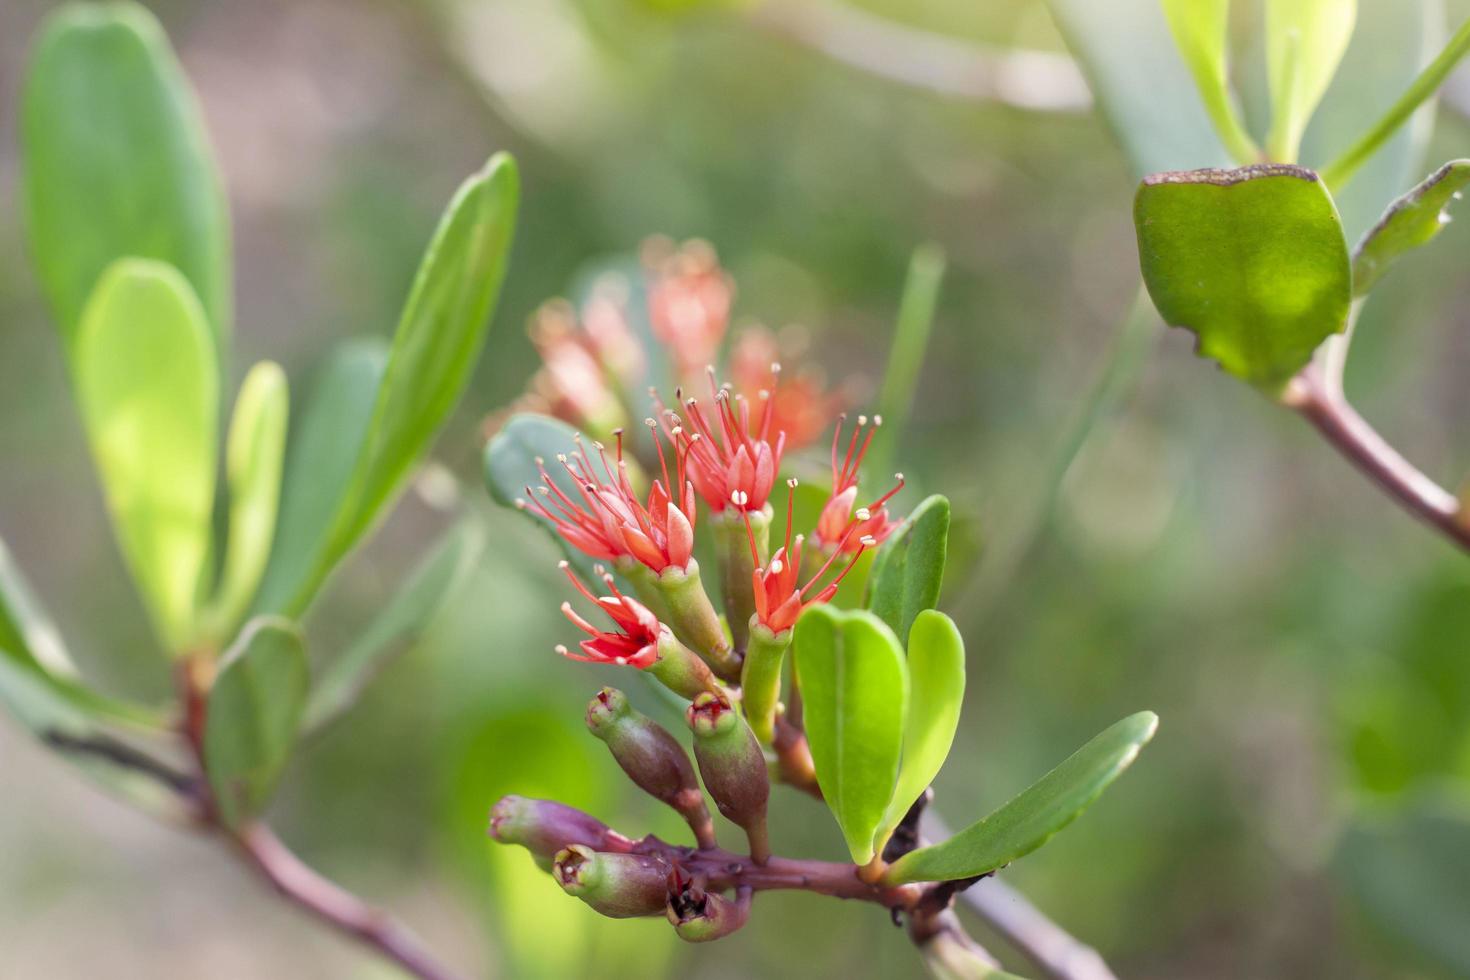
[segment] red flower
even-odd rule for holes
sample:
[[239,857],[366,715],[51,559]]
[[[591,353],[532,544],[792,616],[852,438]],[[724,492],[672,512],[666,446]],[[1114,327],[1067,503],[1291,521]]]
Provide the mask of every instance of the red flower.
[[727,328],[734,291],[733,282],[720,266],[714,249],[706,242],[693,240],[676,249],[665,239],[654,239],[645,246],[645,259],[651,269],[647,301],[651,327],[657,339],[670,350],[679,379],[691,378],[715,360]]
[[611,631],[598,629],[574,611],[569,602],[563,602],[561,608],[566,617],[591,637],[578,643],[581,653],[575,653],[561,645],[555,647],[558,653],[577,661],[633,666],[644,670],[658,660],[658,645],[663,628],[656,617],[644,606],[620,592],[610,574],[602,573],[603,581],[613,592],[612,596],[595,596],[571,570],[568,562],[562,561],[560,565],[579,593],[595,604],[615,622],[617,628]]
[[847,416],[841,415],[834,433],[831,451],[833,490],[820,515],[813,537],[815,542],[825,550],[858,550],[857,542],[870,539],[873,544],[880,543],[896,529],[899,523],[891,518],[885,505],[904,485],[903,474],[895,474],[896,486],[866,507],[854,509],[860,467],[877,429],[881,424],[881,417],[874,415],[870,429],[868,416],[860,416],[839,466],[838,449],[841,431]]
[[[671,482],[661,441],[658,445],[663,477],[653,482],[646,506],[640,502],[628,478],[623,453],[621,430],[617,430],[616,463],[609,462],[601,444],[595,444],[601,461],[601,477],[579,439],[577,453],[557,457],[577,486],[577,499],[566,493],[549,477],[542,459],[536,460],[543,484],[537,488],[541,501],[526,487],[531,500],[517,500],[517,504],[550,521],[560,535],[577,549],[594,558],[613,561],[626,557],[640,562],[657,573],[670,566],[686,568],[692,557],[695,504],[693,485],[685,478],[685,453],[676,459],[675,477]],[[681,494],[677,505],[669,493],[671,487]]]
[[662,409],[668,437],[682,449],[690,481],[711,510],[718,514],[732,507],[741,512],[758,512],[765,507],[773,486],[785,447],[785,432],[773,431],[774,415],[769,391],[761,391],[759,415],[752,419],[750,399],[731,394],[729,386],[717,386],[712,368],[709,374],[715,421],[714,425],[696,398],[684,400],[690,431],[673,411]]
[[[826,558],[823,564],[804,586],[797,587],[802,560],[803,535],[792,536],[792,517],[794,492],[788,496],[786,542],[773,555],[765,567],[758,567],[752,572],[757,620],[775,634],[791,628],[804,608],[811,604],[828,602],[835,595],[842,580],[852,568],[863,551],[877,543],[870,536],[857,536],[858,524],[850,525],[836,548]],[[841,554],[850,554],[846,564],[836,576],[824,586],[817,586]],[[755,561],[759,563],[754,537],[750,533],[750,545]],[[798,481],[790,479],[787,485],[793,492]]]

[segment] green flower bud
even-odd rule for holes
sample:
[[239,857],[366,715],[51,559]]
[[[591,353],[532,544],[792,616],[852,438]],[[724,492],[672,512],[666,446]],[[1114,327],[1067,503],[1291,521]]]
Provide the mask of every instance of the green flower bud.
[[668,623],[678,637],[704,659],[719,677],[730,682],[738,681],[741,661],[733,648],[719,617],[702,584],[698,563],[692,559],[685,568],[669,565],[658,574],[652,583],[668,613]]
[[754,735],[726,698],[719,694],[703,693],[688,707],[686,716],[694,735],[694,753],[707,790],[722,814],[745,831],[750,842],[752,860],[763,865],[769,855],[766,825],[766,810],[769,793],[769,779],[764,755]]
[[654,855],[598,852],[584,845],[574,845],[557,853],[553,867],[553,875],[565,892],[580,899],[603,915],[614,918],[623,918],[656,915],[666,907],[670,866],[663,858]]
[[[730,625],[735,649],[744,649],[748,641],[748,625],[755,610],[753,575],[756,564],[764,564],[768,557],[770,530],[773,512],[768,503],[762,510],[745,513],[733,508],[715,514],[711,517],[716,555],[720,566],[722,594],[725,613]],[[751,543],[754,539],[757,555],[752,554]],[[746,528],[747,516],[751,527]]]
[[693,700],[701,692],[718,690],[718,685],[708,665],[675,637],[671,630],[665,628],[657,644],[657,660],[645,669],[666,687],[686,700]]
[[606,743],[621,768],[642,790],[679,812],[689,824],[701,848],[716,847],[712,821],[687,753],[667,730],[632,707],[622,691],[605,687],[588,705],[586,719],[591,732]]

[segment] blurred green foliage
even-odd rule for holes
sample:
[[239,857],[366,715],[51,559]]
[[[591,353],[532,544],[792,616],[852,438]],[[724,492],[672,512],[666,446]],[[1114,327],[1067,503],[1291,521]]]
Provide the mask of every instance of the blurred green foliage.
[[[493,343],[437,454],[477,497],[481,420],[518,393],[536,358],[518,328],[535,306],[654,231],[713,240],[740,285],[736,315],[808,328],[811,358],[834,378],[861,375],[875,393],[913,246],[937,241],[950,258],[917,397],[892,462],[911,479],[899,510],[941,490],[961,521],[1000,532],[1019,523],[1046,486],[1047,456],[1102,361],[1138,285],[1129,210],[1136,173],[1096,115],[1034,114],[911,91],[834,64],[757,29],[740,11],[695,10],[671,21],[615,0],[229,4],[170,0],[156,5],[199,93],[237,221],[235,371],[267,355],[304,380],[340,338],[390,332],[422,247],[451,189],[495,147],[515,151],[524,177],[522,217]],[[936,788],[950,822],[995,808],[1110,721],[1148,705],[1169,725],[1141,764],[1081,822],[1007,875],[1128,977],[1403,977],[1464,975],[1464,960],[1405,958],[1403,933],[1363,926],[1362,904],[1331,855],[1365,799],[1399,813],[1428,779],[1462,789],[1470,773],[1470,564],[1358,481],[1299,424],[1193,357],[1190,338],[1171,331],[1155,340],[1141,379],[1069,469],[1042,535],[992,603],[973,600],[970,565],[952,563],[942,604],[966,635],[970,684],[956,752]],[[719,963],[676,945],[661,924],[602,923],[483,835],[487,805],[502,791],[555,795],[627,829],[678,835],[677,820],[634,792],[579,722],[588,695],[625,675],[556,658],[551,645],[567,640],[554,547],[513,513],[479,512],[491,541],[474,576],[425,637],[288,770],[274,815],[304,855],[397,909],[459,959],[496,976],[658,975],[916,976],[908,942],[870,909],[788,895],[762,897],[750,928],[722,944]],[[154,698],[169,685],[107,530],[53,331],[25,258],[15,195],[0,197],[0,530],[86,668],[118,692]],[[1377,288],[1359,323],[1347,382],[1362,410],[1432,473],[1451,485],[1470,469],[1464,395],[1470,360],[1464,325],[1466,228],[1459,222]],[[22,813],[0,826],[9,916],[0,919],[0,950],[50,976],[80,975],[81,950],[55,942],[107,917],[165,915],[153,900],[192,869],[188,859],[142,868],[67,857],[95,846],[63,772],[47,776],[8,724],[0,735],[0,763],[27,773]],[[393,592],[446,518],[418,494],[332,584],[308,622],[308,650],[334,653]],[[966,41],[1061,49],[1042,3],[873,0],[863,8]],[[249,977],[281,946],[348,976],[361,962],[333,941],[210,894],[199,896],[200,935],[231,946]],[[809,800],[778,795],[775,849],[837,859],[843,851],[827,816]],[[16,0],[0,8],[0,88],[13,93],[44,0]],[[189,943],[147,944],[102,930],[95,946],[154,975],[192,975]],[[1350,239],[1429,167],[1387,173],[1379,200],[1345,217]],[[1463,156],[1470,130],[1458,113],[1443,110],[1425,160]],[[1327,94],[1355,132],[1392,93]],[[1370,58],[1414,18],[1384,16],[1344,60]],[[128,900],[37,914],[58,896],[112,887]],[[15,113],[0,111],[0,176],[14,186]],[[161,847],[175,840],[141,822],[127,832]],[[1307,131],[1308,163],[1331,155],[1319,142]]]

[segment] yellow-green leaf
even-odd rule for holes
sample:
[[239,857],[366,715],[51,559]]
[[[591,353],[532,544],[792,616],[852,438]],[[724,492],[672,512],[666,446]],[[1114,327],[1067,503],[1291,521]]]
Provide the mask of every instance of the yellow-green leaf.
[[197,599],[211,545],[211,520],[215,487],[218,400],[218,373],[214,347],[203,309],[185,278],[170,266],[151,260],[124,259],[108,268],[84,312],[76,344],[75,367],[78,400],[120,547],[160,636],[172,651],[181,652],[194,638]]
[[1222,141],[1239,163],[1254,163],[1259,157],[1259,150],[1244,126],[1229,83],[1228,59],[1229,0],[1163,0],[1163,8],[1176,43],[1194,79],[1206,109]]
[[875,847],[880,851],[912,805],[924,792],[938,774],[950,752],[958,725],[965,689],[965,653],[963,640],[953,620],[936,610],[924,610],[915,618],[907,642],[907,662],[910,684],[900,770],[896,789],[875,839]]
[[226,448],[226,475],[229,491],[229,531],[221,579],[212,616],[216,637],[223,635],[240,622],[255,595],[269,558],[278,510],[289,409],[287,379],[280,366],[267,360],[254,366],[245,378],[237,399]]
[[1445,164],[1411,190],[1391,203],[1380,220],[1364,237],[1354,251],[1352,268],[1354,295],[1365,296],[1377,281],[1404,253],[1426,244],[1437,235],[1450,220],[1448,210],[1451,202],[1461,196],[1463,188],[1470,183],[1470,160],[1454,160]]
[[1356,16],[1356,0],[1266,0],[1267,65],[1273,113],[1267,149],[1271,159],[1280,162],[1296,162],[1302,136],[1313,113],[1329,86],[1350,41]]

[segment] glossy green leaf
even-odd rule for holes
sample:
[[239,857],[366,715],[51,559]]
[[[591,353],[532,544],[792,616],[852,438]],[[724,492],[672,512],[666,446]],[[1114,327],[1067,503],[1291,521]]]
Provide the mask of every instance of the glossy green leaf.
[[267,804],[296,740],[308,693],[308,665],[301,635],[295,624],[278,617],[258,617],[250,622],[229,652],[223,657],[209,697],[204,739],[204,760],[209,781],[223,820],[234,826]]
[[1096,737],[1022,793],[986,817],[943,842],[911,852],[893,864],[883,878],[889,884],[924,881],[955,880],[984,874],[1034,851],[1078,817],[1134,760],[1142,746],[1152,738],[1159,720],[1152,712],[1142,711],[1119,721]]
[[460,187],[443,216],[418,271],[395,336],[370,425],[346,495],[300,589],[284,607],[290,613],[302,612],[338,561],[377,523],[458,401],[478,359],[507,265],[519,194],[519,176],[512,158],[500,153]]
[[1272,123],[1267,142],[1270,160],[1296,162],[1302,136],[1313,113],[1331,83],[1351,39],[1356,15],[1356,0],[1266,0],[1267,69],[1272,102]]
[[268,563],[278,510],[289,411],[287,381],[283,370],[274,362],[260,362],[247,375],[238,395],[226,447],[226,475],[229,488],[229,531],[221,581],[212,615],[217,637],[234,628],[248,609]]
[[965,690],[965,653],[963,640],[953,620],[936,610],[924,610],[915,618],[907,643],[907,661],[910,684],[900,771],[895,792],[875,839],[875,846],[880,850],[909,809],[939,773],[951,749],[958,724]]
[[1343,836],[1333,861],[1335,875],[1344,883],[1366,919],[1399,948],[1431,961],[1455,976],[1470,975],[1470,934],[1464,927],[1470,919],[1470,806],[1459,796],[1436,794],[1418,798],[1404,811],[1391,815],[1358,817]]
[[268,565],[255,605],[258,611],[279,611],[303,586],[324,535],[343,500],[373,416],[378,391],[387,363],[387,345],[374,340],[350,341],[335,349],[314,377],[304,409],[290,425],[290,438],[276,530]]
[[1068,46],[1078,60],[1097,99],[1099,108],[1126,152],[1136,178],[1157,171],[1230,165],[1232,158],[1215,131],[1189,71],[1173,41],[1160,0],[1047,0],[1047,5]]
[[104,270],[116,260],[130,256],[161,260],[179,270],[201,300],[218,349],[225,349],[231,299],[228,216],[225,201],[195,99],[159,24],[145,8],[134,3],[64,4],[48,19],[37,40],[21,99],[20,130],[24,170],[24,203],[30,250],[42,286],[70,348],[74,345],[85,305]]
[[868,608],[888,625],[900,639],[905,639],[917,615],[924,610],[934,608],[939,599],[946,560],[950,517],[950,502],[940,494],[925,499],[879,549],[869,580],[870,585]]
[[1249,163],[1259,158],[1259,151],[1243,124],[1230,87],[1228,66],[1229,0],[1163,0],[1162,6],[1177,45],[1195,81],[1206,109],[1222,141],[1238,162]]
[[874,857],[874,837],[893,796],[898,775],[908,696],[908,672],[900,645],[888,626],[867,611],[842,612],[821,604],[808,609],[796,623],[794,639],[794,662],[802,694],[804,719],[817,778],[827,804],[836,818],[855,863],[867,864]]
[[316,731],[347,711],[394,654],[417,640],[474,567],[484,546],[484,533],[480,523],[466,521],[450,529],[408,577],[404,585],[376,615],[353,643],[324,669],[313,688],[306,710],[305,728]]
[[137,727],[131,725],[129,737],[107,725],[97,709],[96,696],[75,683],[50,677],[24,664],[15,652],[0,648],[0,704],[45,745],[72,764],[105,792],[159,817],[182,822],[190,818],[188,808],[179,792],[187,778],[161,759],[162,753],[133,743]]
[[1409,192],[1392,202],[1379,221],[1355,248],[1352,267],[1354,294],[1360,296],[1366,295],[1386,271],[1405,253],[1426,244],[1437,235],[1450,220],[1448,210],[1451,202],[1461,196],[1463,188],[1470,183],[1470,160],[1454,160],[1445,164]]
[[1188,328],[1199,336],[1199,354],[1217,360],[1227,372],[1269,390],[1278,389],[1303,366],[1323,339],[1343,328],[1351,299],[1351,278],[1346,244],[1332,200],[1316,175],[1302,168],[1283,165],[1261,165],[1234,170],[1211,170],[1156,174],[1144,180],[1135,198],[1134,214],[1143,277],[1153,302],[1167,323]]
[[151,260],[124,259],[107,269],[84,313],[76,341],[75,370],[78,401],[120,547],[158,631],[171,651],[180,652],[194,639],[196,603],[211,547],[211,524],[215,488],[219,369],[204,312],[187,281],[174,268]]

